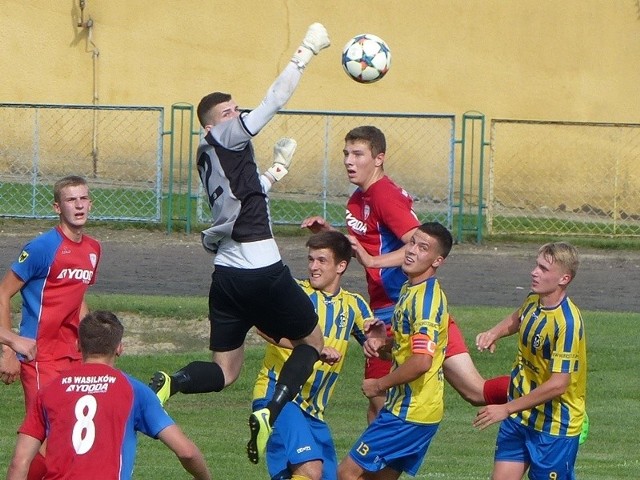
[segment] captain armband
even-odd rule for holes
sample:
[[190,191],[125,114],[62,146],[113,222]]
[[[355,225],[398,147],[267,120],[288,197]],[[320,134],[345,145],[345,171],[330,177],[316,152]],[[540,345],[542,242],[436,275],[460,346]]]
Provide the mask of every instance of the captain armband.
[[413,354],[425,354],[429,355],[433,357],[436,351],[436,343],[432,341],[428,335],[419,333],[412,336],[411,339],[411,350]]

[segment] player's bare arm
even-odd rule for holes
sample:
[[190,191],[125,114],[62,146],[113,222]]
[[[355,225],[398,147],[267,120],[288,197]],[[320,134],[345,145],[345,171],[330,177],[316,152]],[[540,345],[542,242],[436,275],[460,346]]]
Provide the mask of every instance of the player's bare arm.
[[404,254],[404,247],[401,248],[393,252],[379,255],[370,255],[355,237],[351,235],[349,237],[354,251],[354,255],[360,264],[366,268],[383,268],[396,267],[402,265]]
[[[352,244],[355,256],[359,263],[366,268],[384,268],[397,267],[402,265],[404,258],[404,246],[392,252],[378,255],[370,255],[362,246],[356,237],[350,235],[349,238]],[[405,246],[411,239],[417,228],[414,228],[405,233],[401,238]]]
[[32,460],[37,453],[42,443],[40,440],[25,434],[19,433],[13,457],[7,473],[6,480],[23,480],[27,479],[27,474]]
[[211,476],[209,472],[202,453],[198,448],[182,431],[176,424],[167,427],[160,432],[158,438],[173,451],[181,463],[184,469],[192,475],[195,480],[210,480]]
[[82,320],[89,312],[89,308],[86,302],[86,300],[84,296],[83,298],[80,307],[79,314],[79,318]]
[[[0,283],[0,326],[9,331],[12,329],[11,314],[11,299],[22,287],[25,283],[12,271],[8,271]],[[20,370],[20,364],[13,349],[8,345],[1,345],[2,351],[0,358],[0,381],[6,384],[12,383],[19,378]]]
[[381,378],[370,378],[363,381],[362,391],[369,398],[382,395],[390,388],[396,386],[409,383],[418,378],[425,373],[431,368],[433,357],[428,354],[412,354],[406,361],[388,374]]
[[473,422],[473,426],[481,430],[495,423],[502,421],[512,414],[531,409],[539,405],[541,405],[563,394],[569,385],[570,381],[570,373],[552,373],[548,380],[521,397],[501,405],[488,405],[481,408]]
[[506,317],[499,323],[488,331],[482,332],[476,336],[476,347],[480,352],[487,350],[491,353],[495,351],[497,342],[500,338],[511,335],[517,332],[519,328],[519,320],[518,311],[516,310]]

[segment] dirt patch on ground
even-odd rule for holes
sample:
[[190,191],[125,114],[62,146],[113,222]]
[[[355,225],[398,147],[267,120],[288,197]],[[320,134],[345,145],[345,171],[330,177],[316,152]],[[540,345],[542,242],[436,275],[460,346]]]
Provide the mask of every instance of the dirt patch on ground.
[[[123,342],[125,350],[130,355],[148,355],[162,353],[194,352],[200,350],[209,351],[209,322],[205,320],[182,320],[171,318],[151,318],[122,311],[118,316],[124,325],[125,331]],[[247,335],[246,346],[257,345],[265,342],[253,330]]]
[[[127,354],[137,355],[184,352],[189,351],[208,351],[209,339],[209,322],[205,320],[184,320],[167,318],[155,319],[124,312],[117,314],[125,327],[124,346]],[[247,337],[246,346],[255,345],[265,342],[254,331],[250,331]],[[171,339],[170,343],[167,339]]]
[[[125,327],[125,336],[123,340],[125,351],[129,354],[146,354],[169,353],[198,350],[207,346],[209,334],[209,325],[207,321],[193,320],[162,319],[158,320],[125,312],[117,314]],[[188,335],[181,335],[181,331],[188,332]],[[166,342],[167,338],[171,338],[171,342]]]

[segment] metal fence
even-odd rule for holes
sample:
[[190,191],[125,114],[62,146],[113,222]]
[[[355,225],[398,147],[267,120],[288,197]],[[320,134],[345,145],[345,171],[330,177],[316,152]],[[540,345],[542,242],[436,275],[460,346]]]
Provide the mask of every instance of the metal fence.
[[640,236],[640,124],[624,124],[534,121],[495,119],[491,123],[491,153],[487,218],[487,229],[490,234],[511,234],[515,233],[590,236]]
[[[336,226],[344,225],[346,201],[354,189],[347,178],[343,162],[344,137],[349,130],[359,125],[374,125],[385,133],[387,145],[385,172],[413,196],[416,213],[422,219],[437,220],[450,227],[452,222],[455,128],[455,117],[451,115],[389,114],[295,111],[283,111],[278,114],[253,141],[259,167],[262,172],[271,165],[273,145],[282,135],[296,139],[298,145],[290,172],[285,179],[274,186],[270,193],[271,211],[274,224],[298,224],[309,215],[322,215]],[[200,194],[199,220],[205,222],[210,220],[208,209]]]
[[[640,237],[640,124],[539,121],[492,119],[489,142],[484,141],[484,131],[473,133],[466,139],[456,140],[454,115],[384,114],[316,111],[281,111],[253,141],[260,170],[270,167],[273,145],[282,135],[296,138],[298,146],[289,175],[270,192],[272,218],[276,224],[296,224],[309,215],[322,215],[336,226],[344,225],[344,205],[355,187],[348,182],[343,164],[344,135],[358,125],[376,125],[387,137],[386,173],[414,197],[416,213],[423,220],[437,220],[460,231],[473,229],[493,235],[522,234]],[[163,206],[165,198],[179,197],[187,206],[180,206],[202,224],[210,221],[208,207],[204,202],[194,164],[195,146],[201,133],[194,129],[192,106],[179,103],[182,116],[172,117],[170,131],[163,131],[164,113],[163,107],[137,107],[28,104],[0,104],[0,217],[53,218],[51,185],[63,175],[76,174],[89,178],[94,202],[92,218],[100,220],[130,220],[159,222],[168,218]],[[490,158],[485,172],[482,153],[490,145]],[[484,115],[477,113],[471,120],[481,119],[484,126]]]
[[52,184],[64,175],[75,174],[89,178],[93,200],[92,218],[102,220],[139,220],[161,222],[163,139],[163,107],[137,107],[35,104],[4,104],[0,108],[0,217],[54,218],[51,205],[53,201]]

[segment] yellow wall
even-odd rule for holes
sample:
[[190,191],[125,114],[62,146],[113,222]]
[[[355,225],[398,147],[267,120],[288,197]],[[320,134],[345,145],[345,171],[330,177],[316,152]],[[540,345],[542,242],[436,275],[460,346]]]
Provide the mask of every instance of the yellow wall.
[[[349,0],[304,1],[230,0],[86,0],[83,20],[93,19],[92,39],[99,53],[96,64],[96,90],[99,104],[158,105],[167,107],[176,102],[197,103],[201,96],[214,90],[230,91],[241,106],[253,107],[260,101],[269,83],[286,63],[312,21],[321,21],[327,26],[334,45],[313,62],[287,109],[399,112],[437,112],[461,114],[469,110],[482,111],[487,117],[617,122],[637,122],[640,109],[640,12],[639,0],[370,0],[362,3]],[[94,97],[92,45],[88,40],[88,29],[76,26],[80,17],[79,0],[0,0],[0,102],[91,104]],[[339,64],[342,46],[353,35],[366,32],[375,33],[387,41],[393,53],[392,67],[386,78],[375,84],[363,86],[347,79]]]

